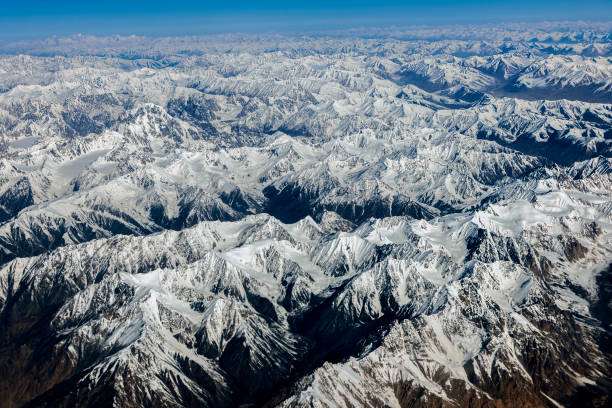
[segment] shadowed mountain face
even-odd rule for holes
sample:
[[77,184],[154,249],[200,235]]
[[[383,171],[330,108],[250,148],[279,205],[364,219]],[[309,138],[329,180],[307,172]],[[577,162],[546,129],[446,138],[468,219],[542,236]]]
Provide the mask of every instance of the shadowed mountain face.
[[116,406],[123,407],[491,407],[608,406],[612,383],[610,309],[612,246],[612,53],[609,25],[576,23],[472,28],[382,30],[310,37],[273,36],[148,39],[134,37],[109,39],[76,37],[63,42],[0,44],[0,81],[0,407]]

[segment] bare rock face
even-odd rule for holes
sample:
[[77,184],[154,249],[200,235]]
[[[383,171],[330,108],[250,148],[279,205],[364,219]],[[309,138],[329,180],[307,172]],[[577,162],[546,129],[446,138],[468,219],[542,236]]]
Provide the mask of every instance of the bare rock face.
[[324,36],[167,39],[113,38],[72,39],[57,46],[48,42],[42,58],[38,42],[0,45],[0,284],[0,407],[457,407],[609,407],[612,372],[611,296],[612,290],[612,99],[609,25],[544,25],[483,27],[480,34],[459,25],[443,33],[409,29]]

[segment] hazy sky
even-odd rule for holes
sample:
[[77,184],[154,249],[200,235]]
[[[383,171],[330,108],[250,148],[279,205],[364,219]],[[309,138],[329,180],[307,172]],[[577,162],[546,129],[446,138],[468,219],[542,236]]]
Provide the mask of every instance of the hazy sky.
[[573,1],[559,0],[504,0],[466,0],[462,1],[430,0],[405,1],[389,0],[367,1],[362,0],[294,1],[266,1],[220,0],[216,1],[144,0],[108,0],[102,1],[88,0],[1,0],[0,5],[0,39],[6,40],[68,35],[77,33],[102,35],[113,34],[176,35],[224,32],[283,31],[303,31],[342,28],[364,25],[478,23],[513,21],[572,20],[612,20],[612,0]]

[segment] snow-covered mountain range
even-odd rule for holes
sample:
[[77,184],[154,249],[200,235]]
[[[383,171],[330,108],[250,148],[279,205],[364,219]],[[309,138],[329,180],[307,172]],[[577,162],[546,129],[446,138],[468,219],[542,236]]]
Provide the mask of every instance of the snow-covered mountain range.
[[127,407],[439,407],[608,406],[612,389],[611,302],[612,288],[612,43],[610,24],[548,23],[527,25],[426,27],[359,30],[299,36],[247,35],[151,39],[139,37],[84,37],[0,44],[0,256],[0,407],[108,406]]

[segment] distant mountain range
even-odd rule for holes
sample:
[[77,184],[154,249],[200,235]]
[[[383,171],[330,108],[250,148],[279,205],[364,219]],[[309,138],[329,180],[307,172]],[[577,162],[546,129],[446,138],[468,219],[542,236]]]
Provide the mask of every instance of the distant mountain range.
[[545,23],[533,24],[364,29],[293,36],[277,34],[168,38],[78,36],[0,45],[0,239],[0,407],[456,407],[605,407],[612,403],[611,291],[612,285],[612,23]]

